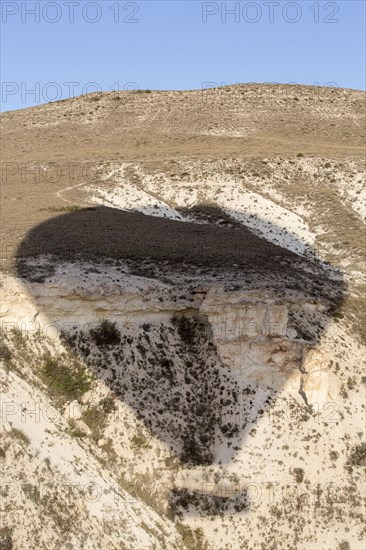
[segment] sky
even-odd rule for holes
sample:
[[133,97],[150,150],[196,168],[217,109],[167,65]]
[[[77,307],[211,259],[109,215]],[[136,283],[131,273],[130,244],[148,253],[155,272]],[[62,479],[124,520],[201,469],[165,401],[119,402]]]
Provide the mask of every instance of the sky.
[[361,0],[339,0],[257,1],[145,0],[141,1],[101,0],[13,1],[1,0],[1,111],[23,108],[98,90],[131,89],[200,89],[204,87],[250,82],[292,83],[365,89],[365,2]]

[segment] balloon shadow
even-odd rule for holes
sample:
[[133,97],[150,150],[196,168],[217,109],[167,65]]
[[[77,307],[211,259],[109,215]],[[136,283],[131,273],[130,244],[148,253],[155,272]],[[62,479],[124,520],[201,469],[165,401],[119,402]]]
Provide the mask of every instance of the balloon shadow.
[[[66,318],[68,330],[61,326],[64,342],[78,354],[93,373],[104,381],[117,398],[128,404],[153,435],[165,443],[187,469],[230,463],[258,421],[295,371],[297,383],[304,371],[303,365],[307,352],[315,347],[332,317],[342,305],[345,287],[341,274],[317,260],[302,257],[259,236],[216,209],[201,207],[206,223],[188,223],[105,207],[88,208],[60,215],[33,228],[21,243],[16,254],[16,269],[49,319],[58,321],[59,304],[40,300],[41,289],[57,274],[58,285],[67,287],[68,272],[58,269],[65,264],[92,266],[94,283],[100,277],[101,287],[96,287],[93,303],[106,298],[102,286],[107,270],[114,269],[116,289],[122,280],[155,281],[159,283],[152,315],[145,321],[143,309],[133,323],[124,321],[124,311],[116,312],[108,320],[108,312],[100,310],[98,323],[92,327],[80,325],[78,321],[83,304],[74,297]],[[248,500],[245,493],[235,497],[214,493],[209,495],[197,489],[177,488],[171,492],[171,508],[175,514],[190,509],[202,515],[247,510]],[[80,270],[77,285],[88,286],[88,280]],[[283,302],[290,301],[289,311],[284,313]],[[224,292],[214,295],[217,287],[224,287]],[[163,311],[165,302],[170,304],[168,313]],[[323,313],[313,315],[319,305]],[[174,310],[174,303],[185,303]],[[239,310],[245,314],[234,317]],[[289,235],[296,242],[299,237]],[[310,409],[304,399],[304,408]]]

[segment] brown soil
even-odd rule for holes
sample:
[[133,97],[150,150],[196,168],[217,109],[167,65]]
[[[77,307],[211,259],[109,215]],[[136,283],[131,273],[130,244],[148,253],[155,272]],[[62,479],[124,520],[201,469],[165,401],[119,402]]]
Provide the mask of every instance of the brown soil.
[[[129,92],[94,94],[23,110],[2,114],[2,220],[2,269],[9,269],[17,246],[32,227],[56,215],[44,209],[61,207],[66,205],[56,193],[62,189],[85,183],[84,165],[91,163],[92,169],[88,171],[87,181],[99,181],[95,170],[101,163],[120,161],[152,161],[163,164],[167,159],[233,159],[275,157],[295,158],[300,153],[306,156],[331,156],[345,159],[351,157],[358,158],[364,154],[364,93],[352,90],[282,85],[239,85],[210,91],[164,92]],[[41,164],[49,164],[49,172],[45,174],[39,168]],[[57,169],[51,167],[51,163],[56,163]]]

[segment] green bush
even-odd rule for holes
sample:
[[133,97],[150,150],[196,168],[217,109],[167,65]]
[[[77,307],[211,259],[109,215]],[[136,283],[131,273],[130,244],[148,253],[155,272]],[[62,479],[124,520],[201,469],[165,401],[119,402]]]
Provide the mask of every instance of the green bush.
[[89,407],[82,416],[84,421],[92,431],[93,437],[96,440],[100,439],[102,436],[108,414],[115,410],[115,404],[113,398],[107,397],[101,400],[98,405],[94,405]]
[[131,438],[131,447],[137,450],[150,448],[150,445],[148,439],[142,433],[138,433]]
[[176,524],[177,529],[181,536],[186,549],[189,550],[208,550],[209,546],[204,537],[203,532],[201,528],[193,529],[188,526],[179,523]]
[[53,395],[65,398],[66,400],[71,401],[78,398],[90,389],[91,382],[84,369],[81,365],[77,364],[70,365],[66,363],[63,357],[57,358],[53,357],[49,354],[43,355],[43,364],[40,371],[40,376],[43,382],[46,384]]

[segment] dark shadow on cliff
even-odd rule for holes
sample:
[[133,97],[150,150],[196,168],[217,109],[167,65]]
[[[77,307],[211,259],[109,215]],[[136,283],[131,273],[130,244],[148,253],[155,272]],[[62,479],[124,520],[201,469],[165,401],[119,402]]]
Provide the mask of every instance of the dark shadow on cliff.
[[[330,277],[331,268],[314,260],[310,261],[257,236],[214,209],[202,208],[205,224],[188,223],[103,207],[98,207],[65,214],[44,222],[30,231],[19,247],[16,258],[17,273],[24,279],[40,283],[46,281],[60,262],[86,261],[98,266],[119,266],[128,262],[129,273],[147,277],[157,277],[174,285],[174,278],[178,276],[195,285],[224,279],[234,289],[269,289],[280,296],[287,290],[300,291],[311,301],[327,301],[329,320],[341,306],[345,288],[342,278]],[[155,327],[145,325],[133,336],[121,332],[107,322],[95,332],[76,331],[65,335],[65,340],[83,359],[93,373],[100,377],[118,397],[129,405],[154,435],[166,443],[186,467],[215,464],[214,435],[218,429],[227,445],[230,461],[255,423],[273,401],[282,384],[275,378],[261,390],[262,400],[252,407],[256,389],[249,384],[244,388],[239,386],[230,368],[221,364],[207,323],[199,314],[187,316],[183,313],[175,317],[170,325]],[[213,495],[209,503],[205,495],[205,512],[220,513],[226,510],[239,511],[247,506],[244,494],[239,501]],[[172,492],[172,510],[182,509],[189,500],[194,508],[200,496],[183,490]],[[315,327],[308,341],[313,346],[327,323],[320,327]],[[44,257],[42,268],[35,267],[34,258]],[[108,367],[113,359],[118,366],[112,373]],[[172,421],[166,422],[163,415],[168,412]],[[176,349],[170,348],[177,341]],[[196,510],[202,513],[197,503]]]

